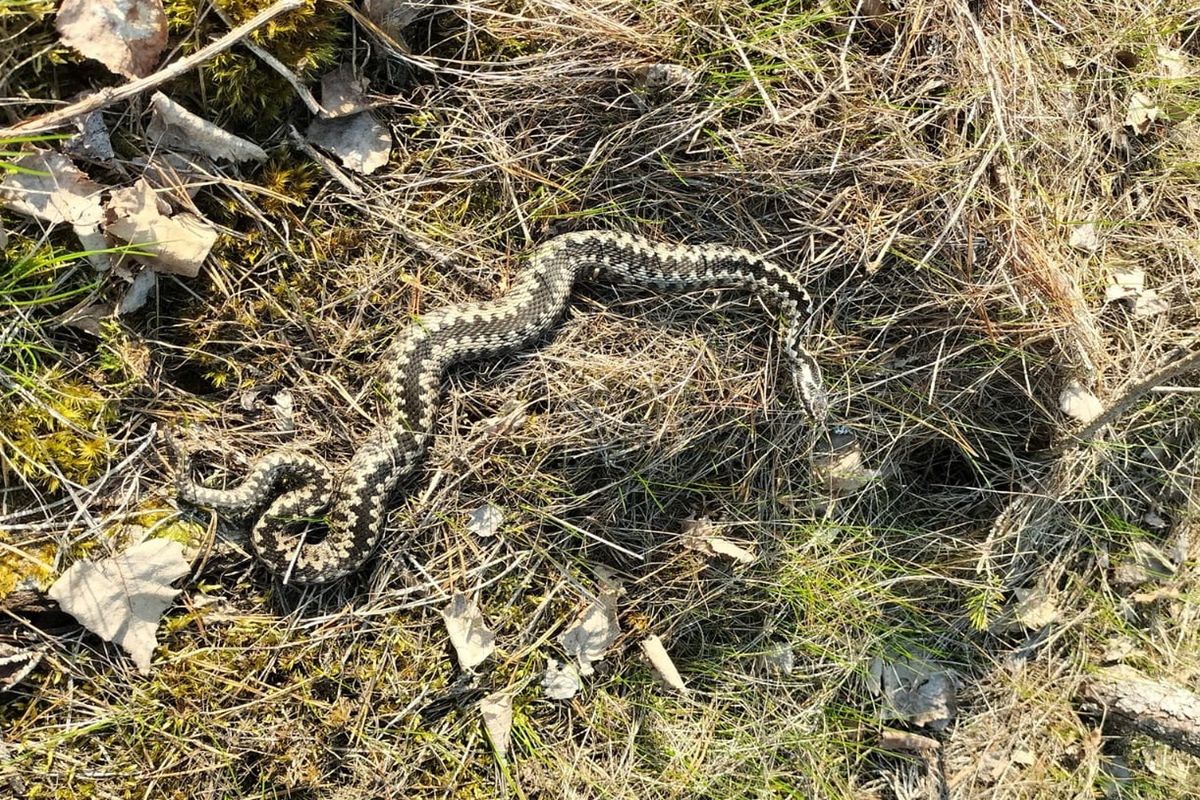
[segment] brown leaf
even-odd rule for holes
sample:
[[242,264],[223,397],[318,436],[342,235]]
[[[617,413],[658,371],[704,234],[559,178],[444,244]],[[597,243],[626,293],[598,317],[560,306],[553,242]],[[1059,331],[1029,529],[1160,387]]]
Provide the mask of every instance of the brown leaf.
[[501,690],[481,699],[479,706],[485,727],[494,749],[498,754],[503,755],[507,753],[511,740],[512,714],[513,693],[508,690]]
[[46,150],[32,152],[11,163],[23,171],[9,173],[0,184],[0,204],[16,212],[37,218],[53,224],[66,223],[78,226],[95,226],[104,219],[99,197],[105,187],[93,181],[62,154]]
[[603,659],[608,648],[617,638],[620,632],[617,614],[616,593],[609,591],[603,591],[598,598],[583,611],[572,627],[559,636],[559,641],[566,653],[576,658],[579,668],[579,674],[586,676],[593,673],[592,664]]
[[1077,226],[1072,230],[1069,241],[1071,247],[1077,250],[1089,253],[1095,253],[1100,247],[1100,242],[1095,223],[1086,223]]
[[1060,394],[1059,399],[1059,406],[1062,411],[1081,423],[1087,424],[1103,413],[1104,407],[1100,400],[1077,380],[1072,380]]
[[486,538],[496,534],[504,520],[504,511],[499,507],[489,503],[481,506],[470,512],[467,526],[469,531],[478,536]]
[[369,110],[370,106],[365,99],[366,81],[355,75],[352,65],[344,64],[322,77],[321,105],[328,113],[329,118],[339,118]]
[[364,0],[362,9],[366,16],[390,37],[398,42],[403,42],[402,30],[416,18],[427,7],[427,3],[418,3],[407,0]]
[[309,141],[335,155],[346,168],[367,175],[372,174],[388,162],[392,142],[389,130],[376,120],[369,111],[347,117],[332,119],[314,119],[305,133]]
[[56,28],[63,43],[87,57],[99,61],[112,71],[130,78],[144,77],[153,71],[167,42],[167,21],[161,0],[64,0],[56,18]]
[[137,245],[151,256],[134,256],[134,258],[160,272],[195,277],[216,240],[218,235],[215,229],[204,220],[188,212],[167,216],[170,207],[158,198],[152,187],[144,178],[140,178],[134,186],[115,190],[108,206],[109,221],[105,228],[107,233],[128,243]]
[[890,662],[878,657],[871,660],[869,668],[869,686],[875,693],[883,695],[880,713],[881,720],[903,719],[919,726],[928,725],[936,730],[942,730],[952,722],[957,715],[956,682],[951,673],[914,651],[911,655],[899,657]]
[[1125,120],[1125,124],[1138,133],[1146,133],[1154,122],[1167,118],[1165,112],[1154,104],[1153,100],[1141,92],[1136,92],[1131,96]]
[[547,659],[547,667],[541,684],[546,694],[550,699],[559,700],[565,700],[573,698],[581,688],[580,673],[571,663],[561,663],[552,657]]
[[83,625],[106,640],[120,645],[130,654],[143,675],[149,672],[158,621],[180,590],[171,587],[171,583],[188,573],[190,566],[183,556],[183,548],[178,542],[162,539],[152,539],[133,546],[121,554],[96,562],[80,561],[67,570],[50,588],[48,594]]
[[191,112],[162,93],[157,91],[151,98],[152,119],[147,127],[147,134],[159,144],[178,150],[202,154],[215,160],[244,161],[250,160],[263,161],[267,159],[267,153],[256,144],[236,136]]
[[460,666],[465,670],[471,670],[485,661],[495,648],[495,635],[488,629],[478,606],[470,601],[464,593],[456,593],[452,598],[451,603],[441,612],[452,643],[458,656]]
[[658,674],[668,686],[683,694],[687,694],[687,688],[680,674],[674,664],[660,638],[656,635],[651,635],[641,642],[641,646],[647,658]]

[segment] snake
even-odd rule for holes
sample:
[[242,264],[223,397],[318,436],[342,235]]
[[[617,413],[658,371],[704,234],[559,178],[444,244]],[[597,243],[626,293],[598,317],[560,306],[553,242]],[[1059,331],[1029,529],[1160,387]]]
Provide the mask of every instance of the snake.
[[[417,468],[432,439],[444,374],[455,363],[498,356],[526,345],[550,329],[566,307],[574,287],[583,279],[605,278],[667,292],[729,287],[751,292],[772,303],[782,319],[781,344],[805,415],[819,425],[827,415],[829,404],[818,363],[800,342],[814,314],[812,299],[795,275],[753,251],[724,245],[660,243],[627,232],[596,230],[559,234],[536,247],[501,297],[442,307],[416,317],[389,342],[380,363],[384,401],[383,420],[366,435],[343,468],[335,469],[319,459],[288,449],[273,450],[254,461],[241,483],[231,488],[210,488],[193,478],[191,453],[176,449],[176,487],[179,500],[250,524],[250,543],[257,558],[286,583],[326,584],[354,573],[373,557],[384,536],[388,502],[398,484]],[[323,539],[312,536],[323,525]]]

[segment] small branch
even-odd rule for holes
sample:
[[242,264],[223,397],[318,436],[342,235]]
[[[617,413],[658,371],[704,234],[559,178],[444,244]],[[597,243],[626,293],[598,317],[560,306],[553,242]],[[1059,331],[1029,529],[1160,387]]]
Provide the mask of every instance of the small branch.
[[923,754],[938,752],[941,748],[941,744],[938,740],[922,735],[890,728],[885,728],[880,732],[877,744],[881,749],[896,752],[912,752]]
[[1126,666],[1103,668],[1085,683],[1082,694],[1085,698],[1103,707],[1109,720],[1117,727],[1147,735],[1180,750],[1200,756],[1200,696],[1183,687],[1151,679],[1134,669]]
[[1160,369],[1126,389],[1107,409],[1077,433],[1068,435],[1065,439],[1050,449],[1051,454],[1059,455],[1074,447],[1085,445],[1099,433],[1102,429],[1116,421],[1147,394],[1184,373],[1200,367],[1200,348],[1193,344],[1191,349],[1181,349]]
[[245,37],[279,15],[295,10],[303,5],[304,0],[278,0],[272,5],[197,52],[174,63],[151,75],[136,79],[120,86],[105,88],[77,102],[21,122],[9,128],[0,128],[0,138],[16,137],[45,132],[64,126],[77,117],[132,97],[158,86],[179,76],[226,50]]

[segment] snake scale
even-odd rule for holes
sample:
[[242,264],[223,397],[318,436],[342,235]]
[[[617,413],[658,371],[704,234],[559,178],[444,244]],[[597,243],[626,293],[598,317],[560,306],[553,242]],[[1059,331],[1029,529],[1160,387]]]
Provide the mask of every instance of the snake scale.
[[[430,441],[444,372],[452,363],[491,356],[523,346],[550,328],[563,310],[575,284],[583,277],[606,277],[662,290],[687,290],[724,287],[752,290],[774,301],[784,320],[783,345],[804,410],[818,423],[826,416],[827,401],[818,364],[798,343],[812,312],[810,297],[793,275],[752,251],[716,245],[664,245],[624,232],[587,231],[558,235],[536,248],[506,294],[494,300],[446,307],[427,313],[401,331],[389,346],[381,364],[387,406],[385,419],[358,447],[346,467],[336,473],[317,459],[282,449],[258,459],[241,485],[228,489],[210,489],[193,480],[189,455],[178,453],[177,486],[180,500],[229,516],[252,520],[250,540],[258,558],[286,582],[314,584],[331,582],[358,570],[376,551],[385,528],[387,500],[400,480],[414,471]],[[324,523],[328,531],[320,541],[307,541],[303,530],[315,521]]]

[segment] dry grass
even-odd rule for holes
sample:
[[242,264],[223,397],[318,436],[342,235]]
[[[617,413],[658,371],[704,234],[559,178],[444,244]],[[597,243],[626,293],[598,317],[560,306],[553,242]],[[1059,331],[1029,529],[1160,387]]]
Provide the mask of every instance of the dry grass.
[[[102,479],[34,505],[19,484],[6,489],[4,530],[17,545],[57,544],[57,566],[172,503],[150,425],[187,423],[234,480],[256,454],[284,442],[339,462],[377,419],[376,356],[410,313],[502,292],[528,249],[554,233],[595,227],[757,249],[802,274],[821,305],[810,342],[836,397],[832,416],[854,432],[879,479],[855,497],[828,504],[807,460],[814,437],[788,390],[758,303],[718,292],[663,298],[623,287],[583,287],[553,339],[530,351],[453,372],[423,480],[393,505],[388,546],[364,575],[321,590],[284,589],[222,534],[165,623],[154,675],[139,678],[119,651],[73,629],[54,638],[48,663],[2,712],[11,761],[34,797],[925,797],[940,780],[951,797],[1181,797],[1200,790],[1197,762],[1139,739],[1102,738],[1098,718],[1077,713],[1077,687],[1116,637],[1132,645],[1131,664],[1188,685],[1200,681],[1194,548],[1173,581],[1174,596],[1141,603],[1113,574],[1135,540],[1185,549],[1195,537],[1200,459],[1194,393],[1151,393],[1096,443],[1058,459],[1041,453],[1070,426],[1057,409],[1058,392],[1075,377],[1110,401],[1194,336],[1200,293],[1197,172],[1200,20],[1171,3],[913,2],[883,14],[886,3],[537,1],[434,4],[406,33],[432,69],[386,61],[358,40],[397,138],[391,165],[354,198],[322,181],[299,207],[270,203],[237,183],[207,188],[200,205],[229,229],[207,279],[166,284],[153,312],[128,320],[126,336],[152,353],[150,371],[110,390],[121,399],[120,457]],[[866,686],[869,659],[917,650],[958,672],[960,712],[932,766],[876,750],[877,702]],[[575,702],[546,701],[537,684],[558,635],[596,592],[601,566],[620,574],[622,637]],[[455,590],[478,596],[500,646],[472,686],[460,681],[437,610]],[[1132,264],[1172,303],[1168,312],[1141,321],[1102,301],[1111,271]],[[1052,586],[1061,617],[1045,631],[1004,631],[995,624],[1021,588]],[[513,753],[498,759],[481,730],[475,699],[505,686],[516,691]],[[688,548],[681,522],[702,515],[761,557],[736,568]],[[681,698],[659,685],[636,645],[649,632],[662,636],[693,693]],[[1171,116],[1140,135],[1122,124],[1133,92],[1143,92]],[[479,540],[466,530],[467,512],[486,501],[507,512],[499,537]],[[684,66],[695,82],[653,91],[638,76],[652,62]],[[1067,244],[1077,223],[1095,222],[1103,244],[1090,256]],[[763,671],[761,655],[783,644],[796,654],[790,675]],[[294,402],[293,430],[282,430],[269,399],[286,387]],[[1180,49],[1191,71],[1169,78],[1157,48]],[[524,424],[488,429],[517,402]],[[1108,778],[1115,758],[1134,774],[1118,785]]]

